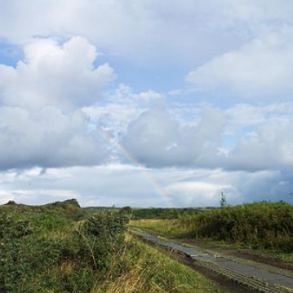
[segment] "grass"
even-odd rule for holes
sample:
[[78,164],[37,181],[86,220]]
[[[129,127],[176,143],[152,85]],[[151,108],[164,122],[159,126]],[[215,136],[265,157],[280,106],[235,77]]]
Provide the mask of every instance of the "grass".
[[181,264],[155,249],[128,235],[126,242],[127,242],[127,247],[121,260],[121,261],[125,266],[131,268],[126,270],[115,280],[111,280],[111,276],[107,278],[108,280],[102,287],[94,289],[91,293],[166,293],[188,293],[192,292],[203,293],[220,293],[229,292],[213,282],[209,280],[190,268]]
[[[292,264],[293,264],[293,253],[289,253],[275,252],[275,254],[274,255],[276,260],[278,260]],[[262,251],[263,255],[265,256],[267,252],[266,251]]]
[[131,225],[170,237],[183,238],[205,238],[237,244],[243,244],[249,247],[265,249],[278,250],[288,253],[293,252],[293,206],[282,202],[277,203],[259,202],[261,203],[248,204],[211,210],[199,214],[192,218],[187,218],[166,220],[160,219],[131,221]]
[[293,267],[293,253],[285,253],[281,251],[275,250],[267,250],[261,249],[263,250],[255,250],[250,252],[251,255],[255,255],[272,261],[272,263],[277,262],[278,262],[289,265],[292,269]]
[[[22,205],[9,205],[0,207],[0,293],[33,293],[37,292],[74,293],[89,293],[97,283],[103,283],[103,277],[113,266],[112,261],[114,255],[119,258],[119,253],[124,247],[124,234],[126,227],[125,217],[116,213],[104,212],[90,217],[73,201],[62,203],[57,203],[40,207],[30,207]],[[119,274],[119,264],[115,268]]]
[[293,252],[284,252],[280,250],[276,249],[261,249],[253,248],[249,243],[237,242],[229,242],[221,240],[214,240],[210,238],[202,238],[198,237],[194,231],[194,222],[190,219],[174,219],[170,220],[166,219],[151,219],[149,220],[134,220],[130,221],[130,227],[140,229],[150,233],[169,238],[174,238],[181,239],[179,238],[194,239],[200,239],[206,247],[212,249],[212,248],[229,249],[231,250],[246,249],[250,248],[252,253],[256,255],[261,256],[265,258],[292,265],[293,263]]
[[[0,207],[0,293],[135,293],[161,293],[165,292],[175,293],[204,292],[223,293],[227,291],[199,274],[190,268],[179,263],[153,248],[148,246],[127,234],[126,229],[126,224],[129,220],[128,209],[113,211],[102,209],[96,212],[81,209],[76,200],[70,200],[63,203],[56,203],[39,207],[12,204]],[[247,230],[239,230],[239,223],[245,223],[248,232],[252,228],[250,218],[244,218],[250,215],[257,225],[267,223],[270,228],[266,235],[275,241],[273,235],[278,235],[277,241],[290,239],[291,228],[291,207],[284,205],[273,206],[264,204],[259,206],[254,206],[254,214],[246,207],[229,208],[224,211],[218,210],[213,210],[200,214],[194,218],[161,220],[156,219],[132,221],[130,225],[162,236],[171,237],[197,238],[205,236],[211,222],[221,226],[215,240],[220,240],[223,235],[227,237],[233,245],[245,242],[240,241]],[[264,231],[252,232],[253,240],[258,240],[257,236]],[[281,253],[279,257],[285,259],[289,254]],[[237,236],[239,231],[239,238],[228,238],[232,235]],[[263,216],[263,221],[259,222],[259,216]],[[275,208],[279,213],[275,217]],[[245,245],[250,245],[248,240]],[[293,258],[292,253],[289,259]]]
[[147,220],[146,218],[142,220],[131,220],[129,226],[132,227],[142,229],[145,231],[151,232],[159,235],[171,238],[194,238],[195,236],[193,227],[193,223],[191,219],[151,219]]
[[95,214],[85,211],[74,201],[68,201],[64,203],[56,203],[40,207],[31,207],[13,204],[0,207],[0,293],[132,293],[171,292],[169,293],[206,292],[222,293],[227,292],[191,269],[171,259],[167,256],[148,246],[127,234],[126,229],[127,217],[119,212],[99,211]]

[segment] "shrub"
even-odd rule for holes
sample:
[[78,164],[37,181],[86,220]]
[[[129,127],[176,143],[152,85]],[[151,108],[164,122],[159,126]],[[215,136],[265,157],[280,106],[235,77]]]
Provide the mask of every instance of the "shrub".
[[237,242],[246,243],[253,246],[258,247],[280,249],[287,252],[293,252],[293,246],[292,242],[293,236],[293,206],[285,203],[269,203],[263,202],[261,203],[247,204],[231,207],[227,207],[202,214],[193,219],[193,234],[201,237],[205,237],[233,242]]
[[103,278],[112,265],[111,260],[123,250],[124,242],[124,235],[128,218],[120,214],[101,213],[80,222],[76,221],[75,212],[85,218],[85,213],[76,205],[69,201],[64,204],[60,203],[38,207],[29,207],[22,205],[4,206],[0,207],[0,293],[9,293],[57,292],[68,293],[85,293],[90,292],[97,282]]
[[102,212],[94,215],[81,224],[77,231],[79,238],[79,242],[85,244],[79,246],[84,248],[83,257],[88,256],[91,260],[95,269],[107,269],[109,265],[109,262],[111,255],[119,253],[122,249],[124,244],[124,238],[126,229],[128,221],[128,217],[118,213],[106,212]]

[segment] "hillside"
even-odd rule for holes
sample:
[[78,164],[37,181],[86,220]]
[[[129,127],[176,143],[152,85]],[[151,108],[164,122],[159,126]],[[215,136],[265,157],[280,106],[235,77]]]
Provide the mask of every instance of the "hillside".
[[81,208],[75,199],[41,206],[28,206],[11,202],[6,205],[0,206],[0,293],[37,293],[41,292],[52,293],[139,293],[170,292],[179,293],[198,292],[223,293],[228,292],[192,270],[149,247],[127,234],[127,225],[129,217],[122,212],[101,211],[94,213]]

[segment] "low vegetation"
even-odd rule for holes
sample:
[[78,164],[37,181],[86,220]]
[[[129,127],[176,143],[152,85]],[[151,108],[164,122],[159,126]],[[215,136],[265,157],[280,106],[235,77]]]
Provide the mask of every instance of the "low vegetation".
[[1,207],[0,216],[0,292],[84,292],[90,292],[97,281],[111,266],[112,256],[116,254],[119,258],[119,252],[124,248],[124,234],[126,227],[126,218],[117,214],[103,213],[85,219],[83,211],[74,200],[63,203],[57,203],[41,207],[29,207],[18,205],[9,205]]
[[188,293],[192,292],[203,293],[214,293],[229,292],[211,281],[210,281],[187,266],[183,265],[163,254],[157,250],[137,240],[130,236],[128,236],[126,240],[126,248],[123,255],[120,260],[124,267],[123,271],[119,277],[114,279],[114,281],[110,274],[103,286],[95,289],[92,293],[179,293]]
[[176,293],[199,292],[226,292],[197,273],[127,235],[127,226],[130,210],[126,208],[118,211],[101,209],[98,213],[81,209],[76,200],[69,200],[39,207],[30,207],[12,202],[0,207],[0,293],[7,293],[105,293],[129,293],[172,292]]
[[216,209],[212,207],[200,208],[132,208],[128,206],[120,208],[114,206],[112,207],[88,207],[84,209],[89,213],[94,213],[102,211],[122,212],[126,212],[131,215],[132,219],[171,219],[186,218],[190,218],[195,216],[206,211]]
[[293,252],[293,206],[286,203],[274,203],[260,202],[262,203],[247,204],[231,207],[224,207],[217,209],[207,211],[199,214],[192,218],[175,219],[167,220],[146,220],[132,221],[132,225],[136,227],[159,233],[169,237],[186,238],[207,238],[215,240],[221,240],[233,243],[240,243],[249,247],[271,249],[279,250],[285,252]]
[[169,219],[184,218],[188,218],[193,217],[208,210],[210,210],[215,209],[210,207],[211,208],[139,208],[133,209],[133,213],[132,218],[135,219]]

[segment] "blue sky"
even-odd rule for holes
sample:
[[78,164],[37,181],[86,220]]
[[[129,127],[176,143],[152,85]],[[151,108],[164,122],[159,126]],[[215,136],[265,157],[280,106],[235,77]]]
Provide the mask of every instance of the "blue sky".
[[205,1],[195,0],[124,0],[45,0],[41,2],[36,0],[10,1],[0,0],[0,204],[10,200],[32,204],[38,204],[75,197],[82,205],[153,206],[202,206],[219,205],[220,193],[224,191],[230,204],[262,200],[283,200],[292,202],[293,178],[293,25],[292,21],[293,5],[291,0],[211,0]]

